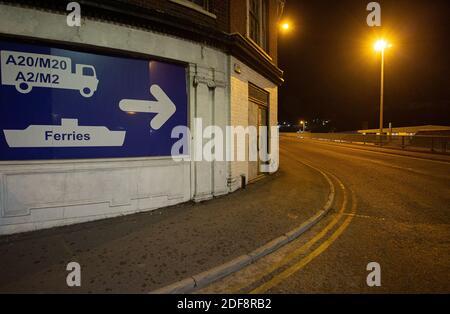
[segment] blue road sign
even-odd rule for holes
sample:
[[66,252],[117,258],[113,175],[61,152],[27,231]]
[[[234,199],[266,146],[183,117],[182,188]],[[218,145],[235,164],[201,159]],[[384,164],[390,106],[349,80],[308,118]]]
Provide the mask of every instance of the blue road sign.
[[5,41],[0,41],[0,160],[16,160],[135,157],[171,156],[172,145],[178,140],[171,138],[172,129],[176,126],[188,126],[186,68],[181,65],[151,60],[136,59],[72,51],[39,45],[31,45]]

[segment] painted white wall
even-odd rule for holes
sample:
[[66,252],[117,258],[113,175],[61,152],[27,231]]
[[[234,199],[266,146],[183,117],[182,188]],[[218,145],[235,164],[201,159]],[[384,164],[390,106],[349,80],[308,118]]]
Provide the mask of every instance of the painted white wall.
[[[169,158],[122,158],[111,159],[0,162],[0,234],[8,234],[88,221],[150,210],[191,200],[200,201],[228,193],[240,188],[240,174],[248,176],[248,162],[176,162]],[[270,124],[277,125],[277,86],[235,58],[215,49],[190,41],[137,28],[83,18],[81,28],[67,27],[65,15],[15,6],[0,4],[0,33],[85,44],[153,55],[188,63],[189,101],[189,120],[199,117],[203,119],[204,128],[209,125],[217,125],[223,128],[227,125],[248,125],[248,81],[270,92]],[[239,64],[242,70],[241,74],[235,73],[233,69],[235,63]],[[199,130],[191,129],[193,137]],[[227,186],[227,180],[231,180],[231,186]]]
[[[196,118],[202,118],[202,126],[201,130],[197,130],[195,125],[191,124],[192,137],[195,139],[198,133],[204,134],[204,130],[209,126],[217,126],[221,128],[223,133],[225,133],[226,127],[229,123],[229,82],[227,74],[197,65],[191,65],[190,70],[191,85],[192,87],[190,96],[191,112],[191,122]],[[229,173],[229,163],[225,161],[216,161],[212,162],[204,161],[197,161],[192,164],[193,179],[192,183],[193,189],[193,199],[196,201],[202,201],[210,199],[215,196],[226,195],[229,191],[227,180]],[[203,147],[209,140],[203,139]],[[194,148],[192,159],[196,159]],[[191,143],[192,148],[195,143]],[[224,61],[228,61],[226,57]]]
[[179,163],[175,165],[173,161],[143,158],[132,160],[103,160],[35,162],[7,163],[0,164],[1,205],[0,234],[5,234],[32,230],[111,217],[153,209],[164,206],[173,205],[190,199],[190,191],[189,187],[190,169],[189,164]]
[[[111,217],[159,208],[194,199],[199,201],[229,192],[227,181],[229,166],[224,162],[207,163],[187,162],[176,162],[169,158],[130,158],[126,159],[108,159],[0,162],[0,234],[9,234]],[[147,54],[185,62],[189,64],[189,76],[190,118],[202,117],[206,124],[216,124],[223,126],[229,123],[229,57],[221,51],[182,39],[131,27],[82,18],[82,27],[69,28],[66,23],[66,15],[7,5],[0,4],[0,33],[85,44]]]
[[[248,86],[249,82],[265,90],[270,94],[269,103],[269,117],[270,125],[273,126],[277,125],[278,117],[277,118],[278,104],[278,86],[255,71],[236,58],[232,56],[230,58],[230,89],[231,125],[240,125],[246,127],[248,126],[248,103]],[[248,181],[248,162],[233,162],[231,165],[231,177],[233,182],[231,190],[235,190],[240,187],[240,176],[245,175]],[[237,73],[234,71],[235,65],[239,66],[241,73]]]

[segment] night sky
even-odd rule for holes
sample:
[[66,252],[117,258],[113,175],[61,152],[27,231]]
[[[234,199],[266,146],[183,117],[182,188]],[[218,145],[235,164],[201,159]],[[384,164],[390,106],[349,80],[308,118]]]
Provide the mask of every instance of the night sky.
[[365,7],[371,1],[351,0],[287,0],[284,17],[294,26],[289,33],[281,34],[279,41],[279,67],[285,71],[285,84],[280,88],[279,111],[279,121],[298,123],[299,119],[311,120],[315,118],[329,119],[338,132],[359,129],[367,125],[371,128],[378,128],[380,75],[380,54],[374,51],[373,46],[375,39],[385,36],[393,43],[393,47],[386,52],[385,87],[385,124],[392,122],[394,127],[399,126],[433,124],[450,125],[450,75],[449,64],[450,0],[392,0],[380,1],[382,12],[382,27],[369,27],[366,23],[368,12]]

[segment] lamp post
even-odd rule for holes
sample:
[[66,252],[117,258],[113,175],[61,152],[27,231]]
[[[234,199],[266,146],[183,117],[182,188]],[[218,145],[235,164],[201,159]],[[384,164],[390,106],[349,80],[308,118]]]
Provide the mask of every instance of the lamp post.
[[302,131],[304,134],[305,130],[305,126],[306,122],[302,120],[300,121],[300,125],[302,125]]
[[384,73],[385,53],[385,49],[392,47],[392,44],[389,44],[386,40],[380,39],[375,43],[374,48],[376,51],[381,52],[381,72],[380,103],[380,123],[379,127],[380,139],[383,133],[383,122],[384,100]]

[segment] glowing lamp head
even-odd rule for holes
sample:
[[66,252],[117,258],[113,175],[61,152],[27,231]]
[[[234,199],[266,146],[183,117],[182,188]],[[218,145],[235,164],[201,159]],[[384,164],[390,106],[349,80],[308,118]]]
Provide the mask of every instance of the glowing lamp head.
[[289,22],[290,21],[284,21],[279,24],[280,31],[285,32],[285,33],[290,31],[291,26]]
[[380,52],[386,50],[384,49],[388,48],[392,47],[392,44],[389,44],[386,40],[380,39],[375,43],[374,48],[375,50]]

